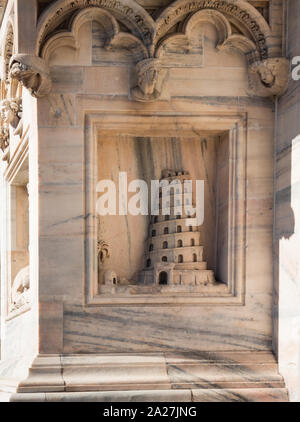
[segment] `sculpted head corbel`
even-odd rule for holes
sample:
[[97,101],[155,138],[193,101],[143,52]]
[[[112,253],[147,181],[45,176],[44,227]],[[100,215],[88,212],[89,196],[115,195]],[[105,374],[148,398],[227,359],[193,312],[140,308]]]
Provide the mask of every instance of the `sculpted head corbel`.
[[132,95],[135,100],[143,102],[149,102],[157,100],[160,97],[162,89],[162,85],[164,77],[164,72],[161,65],[159,59],[145,59],[137,63],[136,68],[137,77],[138,81],[138,85],[132,90]]
[[37,56],[26,54],[16,54],[10,59],[9,74],[10,78],[15,79],[22,83],[30,92],[32,96],[37,97],[41,97],[46,95],[50,92],[51,88],[51,81],[50,72],[45,60]]
[[287,87],[289,75],[289,62],[286,58],[280,57],[282,58],[269,58],[265,60],[254,63],[250,65],[248,70],[250,93],[254,95],[265,97],[272,96],[281,96],[285,91]]

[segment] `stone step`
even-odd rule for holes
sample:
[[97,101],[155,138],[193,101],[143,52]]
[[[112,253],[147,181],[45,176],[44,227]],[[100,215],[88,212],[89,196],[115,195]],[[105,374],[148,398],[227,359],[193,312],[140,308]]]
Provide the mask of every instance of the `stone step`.
[[10,390],[12,394],[11,399],[15,401],[38,400],[61,400],[104,401],[111,397],[110,401],[136,401],[141,400],[156,401],[287,401],[288,397],[283,379],[278,372],[277,363],[272,353],[267,351],[257,352],[245,351],[247,352],[196,352],[192,354],[153,353],[145,354],[97,354],[39,355],[33,361],[27,377],[17,385],[15,391]]
[[14,394],[10,399],[11,401],[26,402],[34,401],[35,402],[43,401],[52,402],[60,401],[65,402],[288,402],[288,394],[286,388],[254,388],[252,389],[206,389],[184,390],[152,390],[130,391],[82,392],[36,393],[24,393]]

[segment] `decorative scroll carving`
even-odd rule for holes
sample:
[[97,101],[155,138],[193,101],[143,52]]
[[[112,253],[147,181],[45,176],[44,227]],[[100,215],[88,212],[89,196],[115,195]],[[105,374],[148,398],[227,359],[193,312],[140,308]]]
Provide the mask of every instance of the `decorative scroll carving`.
[[10,77],[17,80],[23,84],[31,93],[35,97],[41,97],[48,94],[51,89],[51,80],[49,70],[47,65],[44,60],[39,57],[33,55],[25,54],[16,54],[11,58],[10,65]]
[[164,73],[161,67],[159,59],[146,59],[136,64],[136,69],[138,80],[138,86],[132,90],[132,95],[137,101],[146,102],[154,101],[159,98],[162,89],[162,85]]
[[27,266],[19,271],[19,272],[15,278],[12,286],[11,295],[11,299],[10,312],[17,310],[21,308],[25,305],[30,303],[30,275],[29,266]]
[[271,58],[261,62],[257,62],[250,66],[248,71],[249,79],[250,93],[256,95],[265,97],[272,96],[278,96],[282,95],[285,91],[287,87],[288,82],[289,66],[289,61],[284,58]]

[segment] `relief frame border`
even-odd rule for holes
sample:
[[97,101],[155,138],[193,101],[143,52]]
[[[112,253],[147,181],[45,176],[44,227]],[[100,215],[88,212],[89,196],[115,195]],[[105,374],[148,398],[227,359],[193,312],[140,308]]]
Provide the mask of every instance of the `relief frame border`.
[[[247,145],[247,113],[202,113],[185,115],[173,113],[162,113],[156,115],[144,113],[140,114],[132,112],[99,112],[86,112],[84,122],[84,171],[85,205],[85,243],[84,248],[85,264],[84,285],[86,306],[130,306],[225,305],[245,305],[246,263],[246,167]],[[112,296],[103,296],[97,292],[98,277],[97,248],[96,186],[97,166],[97,137],[99,133],[127,133],[135,135],[158,131],[170,133],[174,131],[178,136],[199,131],[211,131],[213,127],[214,132],[229,132],[229,175],[228,246],[228,292],[206,296],[197,293],[178,296],[167,295],[159,296],[154,294],[138,295],[130,297]]]

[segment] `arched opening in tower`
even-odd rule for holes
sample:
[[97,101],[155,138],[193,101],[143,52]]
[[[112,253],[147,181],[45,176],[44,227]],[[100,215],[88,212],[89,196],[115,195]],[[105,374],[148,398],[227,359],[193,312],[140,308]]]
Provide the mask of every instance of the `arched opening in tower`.
[[162,285],[167,285],[168,283],[168,276],[167,272],[163,271],[161,273],[160,271],[159,278],[159,284]]

